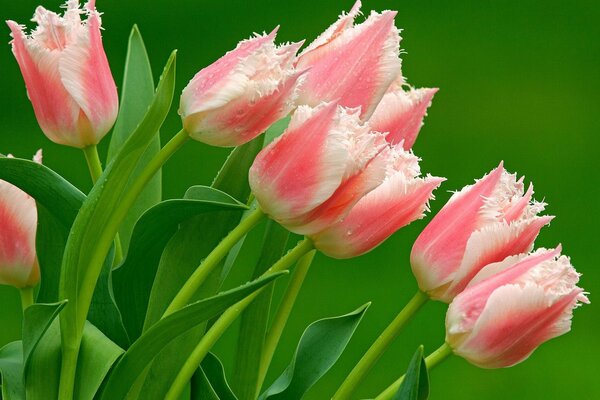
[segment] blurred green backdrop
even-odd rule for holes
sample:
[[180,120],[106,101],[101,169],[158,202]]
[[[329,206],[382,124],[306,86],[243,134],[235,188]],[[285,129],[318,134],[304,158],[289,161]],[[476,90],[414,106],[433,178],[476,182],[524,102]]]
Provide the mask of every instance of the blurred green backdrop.
[[[598,372],[600,319],[595,302],[595,293],[600,293],[598,199],[600,195],[598,173],[600,60],[600,3],[594,0],[558,1],[402,1],[364,0],[364,10],[398,9],[397,25],[403,29],[403,70],[412,85],[440,87],[414,151],[422,158],[423,171],[448,178],[431,206],[435,213],[456,189],[468,184],[504,160],[509,171],[517,171],[535,183],[536,197],[549,202],[548,212],[559,217],[539,236],[539,246],[554,246],[560,242],[582,275],[582,284],[591,294],[592,305],[576,310],[572,332],[541,347],[527,362],[506,370],[490,371],[478,369],[455,357],[432,373],[432,399],[600,399]],[[116,81],[121,82],[128,33],[133,23],[139,24],[157,77],[172,48],[178,48],[178,91],[195,73],[251,34],[281,25],[280,41],[312,39],[335,20],[340,11],[352,7],[352,0],[337,1],[309,0],[296,1],[254,0],[217,1],[187,0],[99,0],[97,5],[103,13],[104,43]],[[374,301],[342,359],[306,397],[310,399],[327,399],[361,354],[417,289],[407,261],[412,243],[428,219],[404,228],[372,253],[346,262],[318,256],[301,294],[268,379],[272,379],[288,364],[303,328],[315,319],[345,313],[368,301]],[[0,50],[0,152],[29,157],[40,147],[44,148],[44,162],[86,192],[91,186],[80,151],[55,145],[42,135],[33,115],[16,62],[7,43]],[[363,398],[377,393],[405,370],[413,350],[422,342],[429,352],[443,342],[445,304],[432,303],[414,320],[372,372],[358,394]],[[163,169],[165,198],[180,196],[189,185],[209,183],[228,152],[193,142],[186,145]],[[16,289],[1,287],[0,346],[19,337],[20,306]],[[1,1],[0,18],[28,22],[39,0]],[[235,326],[218,345],[218,351],[231,371],[235,344]],[[179,129],[180,123],[174,108],[162,131],[163,141]],[[248,272],[239,268],[229,281],[243,279]],[[57,11],[60,0],[46,0],[43,5]],[[9,42],[8,27],[3,28],[4,42]],[[108,140],[101,144],[101,153],[106,154]]]

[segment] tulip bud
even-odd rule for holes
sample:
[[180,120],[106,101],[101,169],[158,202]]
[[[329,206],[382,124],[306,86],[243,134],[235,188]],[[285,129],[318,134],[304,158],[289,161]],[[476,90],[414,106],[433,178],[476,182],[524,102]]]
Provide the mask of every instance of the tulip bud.
[[[36,255],[35,242],[37,223],[37,212],[35,200],[17,187],[0,179],[0,284],[10,285],[18,288],[33,287],[40,281],[40,271]],[[34,161],[41,163],[41,149],[34,157]]]
[[[103,48],[100,31],[101,24],[100,13],[95,10],[94,0],[90,0],[86,5],[85,10],[80,9],[78,0],[69,0],[66,4],[66,11],[62,17],[39,6],[36,10],[33,19],[38,25],[29,36],[23,32],[24,27],[13,21],[6,21],[12,32],[12,49],[21,70],[36,117],[41,128],[49,139],[60,144],[81,148],[97,144],[114,124],[118,111],[118,97],[115,84]],[[81,21],[81,14],[87,14],[87,20]]]
[[342,14],[337,21],[323,33],[300,54],[297,63],[298,69],[309,69],[297,102],[314,107],[321,102],[337,100],[340,105],[347,107],[361,107],[361,119],[367,120],[400,70],[399,47],[400,38],[398,29],[394,25],[395,11],[385,11],[381,14],[374,12],[361,24],[354,26],[354,20],[360,12],[361,1],[357,1],[349,14]]
[[251,187],[262,210],[267,214],[293,232],[308,235],[321,231],[327,226],[342,219],[359,199],[379,184],[385,175],[385,163],[373,162],[375,157],[386,145],[383,134],[370,131],[368,126],[360,122],[358,109],[347,109],[332,103],[324,103],[315,108],[300,105],[293,115],[286,131],[258,154],[250,170],[249,178]]
[[568,332],[571,327],[572,312],[581,302],[590,303],[582,289],[576,286],[579,280],[579,275],[572,266],[568,257],[560,255],[560,246],[555,250],[541,249],[529,255],[511,256],[500,262],[489,265],[478,274],[463,292],[459,294],[449,306],[446,318],[446,341],[455,353],[473,364],[483,368],[498,368],[511,366],[524,360],[542,343]]
[[228,147],[240,145],[253,139],[267,129],[270,125],[288,114],[293,107],[302,73],[293,67],[295,56],[302,43],[296,43],[280,46],[274,44],[276,29],[270,34],[256,37],[240,42],[236,48],[226,54],[214,63],[198,72],[182,92],[179,113],[182,118],[184,127],[193,139],[212,145]]
[[385,162],[386,176],[378,186],[358,201],[343,220],[326,228],[312,237],[315,247],[327,255],[337,258],[348,258],[366,253],[377,246],[397,230],[417,219],[421,219],[428,208],[428,201],[433,198],[432,191],[439,186],[444,179],[430,176],[420,177],[419,159],[414,155],[404,150],[400,145],[388,147],[377,156],[378,161]]
[[404,90],[402,87],[392,88],[384,96],[372,115],[369,120],[370,126],[375,130],[381,132],[388,132],[386,139],[389,143],[396,144],[401,143],[404,149],[411,149],[418,135],[428,108],[430,106],[433,96],[437,92],[437,88],[431,89],[427,88]]
[[434,299],[450,302],[485,265],[502,260],[508,256],[530,251],[541,228],[552,220],[553,216],[537,216],[546,205],[532,200],[533,185],[524,193],[523,178],[517,180],[516,174],[509,174],[501,165],[482,179],[454,194],[418,237],[411,252],[411,266],[420,288]]

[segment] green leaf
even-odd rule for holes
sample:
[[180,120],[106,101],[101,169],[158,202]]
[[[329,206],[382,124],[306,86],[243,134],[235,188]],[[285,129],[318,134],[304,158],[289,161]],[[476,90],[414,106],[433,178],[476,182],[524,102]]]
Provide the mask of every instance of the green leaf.
[[[269,319],[269,313],[273,289],[273,284],[260,294],[247,308],[242,315],[237,347],[235,367],[232,379],[238,396],[243,400],[255,398],[260,366],[260,361]],[[261,254],[253,273],[253,278],[260,276],[282,256],[285,251],[289,236],[289,232],[274,221],[268,220],[263,240]]]
[[114,214],[116,208],[125,213],[129,211],[120,207],[125,193],[127,193],[129,180],[137,164],[163,122],[170,108],[174,90],[175,78],[175,53],[173,53],[167,63],[152,103],[144,118],[93,187],[74,221],[63,258],[61,273],[61,295],[65,298],[69,299],[69,303],[61,314],[61,330],[64,337],[76,338],[83,329],[91,298],[90,287],[94,287],[100,275],[105,258],[108,253],[124,214]]
[[23,384],[23,349],[21,341],[16,341],[8,344],[0,349],[0,372],[2,376],[2,385],[1,398],[5,400],[25,400],[25,392]]
[[333,366],[344,350],[370,304],[369,302],[356,310],[346,315],[318,320],[307,327],[301,338],[292,361],[279,378],[261,395],[259,399],[301,399],[306,392]]
[[34,198],[40,203],[59,221],[64,224],[67,229],[71,227],[70,221],[74,220],[85,198],[84,194],[55,172],[43,165],[27,160],[15,158],[0,158],[0,179],[7,181],[20,188]]
[[[226,211],[196,217],[189,221],[182,224],[177,232],[169,242],[161,258],[155,281],[151,293],[146,320],[144,325],[146,329],[159,320],[175,295],[200,263],[221,240],[232,229],[238,224],[242,213],[238,211]],[[228,194],[235,198],[245,202],[250,192],[247,174],[249,168],[255,156],[262,147],[262,136],[250,142],[233,150],[211,186]],[[218,289],[220,282],[212,284],[210,289],[199,295],[213,295]],[[218,267],[218,273],[212,275],[220,281],[220,272]]]
[[58,290],[63,252],[68,233],[80,207],[86,196],[58,174],[47,167],[28,160],[9,158],[0,158],[0,179],[7,181],[17,186],[37,200],[38,222],[36,241],[36,249],[41,272],[41,283],[37,301],[45,303],[58,301]]
[[423,346],[419,346],[411,360],[403,381],[397,393],[394,395],[393,400],[427,400],[429,395],[429,386],[428,373],[424,358],[423,357]]
[[31,355],[34,351],[42,337],[65,305],[67,300],[58,303],[46,304],[36,303],[26,309],[24,313],[23,324],[23,359],[24,371],[26,371],[28,366]]
[[[90,323],[86,323],[84,328],[82,342],[78,360],[74,399],[79,400],[93,400],[98,390],[113,364],[123,351]],[[26,386],[27,400],[42,400],[58,398],[59,377],[61,354],[61,348],[60,327],[56,319],[46,331],[32,353],[26,373]]]
[[64,250],[69,232],[69,229],[65,225],[68,221],[61,222],[56,218],[39,202],[37,202],[37,213],[38,215],[36,237],[36,253],[40,267],[41,279],[40,288],[36,298],[38,302],[43,303],[56,302],[59,298],[60,271]]
[[202,362],[200,367],[192,379],[191,385],[192,389],[191,391],[192,395],[191,400],[202,400],[214,398],[218,400],[238,400],[228,383],[226,379],[224,368],[219,359],[212,353],[208,353]]
[[[201,262],[214,248],[239,222],[242,213],[238,211],[222,211],[195,217],[181,224],[179,229],[168,243],[162,255],[151,292],[144,328],[146,330],[160,319],[166,308],[181,287]],[[174,340],[166,346],[154,360],[142,389],[140,397],[156,395],[167,392],[181,367],[204,333],[205,324],[201,324]],[[212,187],[220,190],[245,203],[250,193],[248,181],[248,171],[256,155],[262,147],[263,139],[262,135],[252,141],[233,150],[213,182]],[[223,267],[219,266],[209,277],[193,300],[197,300],[211,296],[217,293],[224,279]]]
[[147,211],[139,220],[134,229],[129,251],[121,266],[113,271],[113,288],[116,301],[122,313],[123,321],[131,340],[137,339],[141,334],[151,290],[156,274],[160,257],[166,244],[177,230],[179,224],[195,216],[221,210],[242,210],[248,208],[230,196],[216,189],[202,186],[189,188],[185,199],[168,200],[160,203]]
[[107,337],[118,345],[123,348],[127,348],[131,343],[123,323],[121,312],[118,307],[113,294],[113,290],[111,282],[111,273],[115,255],[114,246],[112,246],[110,251],[104,262],[101,273],[99,277],[94,291],[87,318],[90,322],[104,333]]
[[[161,320],[155,324],[136,341],[132,345],[116,365],[111,374],[102,394],[102,399],[108,400],[125,398],[133,384],[144,371],[157,354],[171,341],[189,330],[226,310],[230,306],[284,274],[278,273],[246,284],[237,288],[221,293],[215,296],[189,305]],[[161,398],[160,393],[154,393],[152,397]]]
[[[144,43],[138,27],[134,24],[129,39],[120,102],[120,110],[113,131],[108,153],[108,163],[115,157],[130,135],[142,120],[154,97],[154,82],[151,68]],[[120,238],[124,253],[128,248],[130,239],[135,223],[145,211],[161,200],[161,174],[159,170],[142,192],[123,221],[119,230]],[[137,165],[131,179],[135,178],[160,149],[160,138],[157,131]]]

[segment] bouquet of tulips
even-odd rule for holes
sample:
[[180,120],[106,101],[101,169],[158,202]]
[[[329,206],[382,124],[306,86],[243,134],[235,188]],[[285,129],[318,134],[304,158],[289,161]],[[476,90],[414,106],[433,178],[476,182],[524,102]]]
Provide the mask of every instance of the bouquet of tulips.
[[[100,14],[91,0],[82,6],[77,0],[68,0],[62,16],[38,6],[32,31],[10,20],[11,45],[41,130],[53,142],[82,149],[94,186],[86,195],[43,163],[41,150],[31,161],[6,155],[0,158],[0,283],[20,288],[23,308],[23,338],[0,349],[2,399],[104,399],[300,399],[332,367],[347,346],[369,304],[343,315],[321,319],[307,327],[288,366],[272,383],[264,379],[316,251],[340,260],[370,252],[401,227],[425,216],[434,191],[445,179],[422,173],[412,148],[437,89],[409,87],[401,73],[400,38],[392,10],[361,17],[359,1],[305,48],[302,43],[275,44],[277,30],[244,40],[214,63],[200,70],[181,93],[178,109],[183,128],[161,147],[157,133],[172,107],[175,79],[175,52],[170,57],[155,88],[141,35],[135,26],[131,33],[120,98],[103,49]],[[578,285],[579,275],[561,249],[534,248],[534,240],[553,217],[542,214],[546,204],[533,200],[533,189],[501,165],[456,193],[416,238],[409,261],[420,289],[373,343],[352,343],[365,351],[335,393],[320,394],[319,398],[349,399],[376,362],[420,308],[430,299],[448,303],[445,343],[425,358],[420,346],[403,376],[376,394],[376,399],[427,399],[429,370],[453,353],[482,368],[505,368],[525,360],[541,343],[570,331],[572,310],[589,299]],[[214,146],[235,147],[210,186],[191,186],[182,198],[161,201],[161,168],[190,138]],[[251,281],[225,291],[221,289],[247,235],[262,223],[264,235]],[[237,319],[241,319],[234,375],[229,380],[220,361],[210,350]],[[273,283],[289,273],[288,285],[279,304],[272,303]],[[95,147],[112,128],[108,158],[102,163]]]

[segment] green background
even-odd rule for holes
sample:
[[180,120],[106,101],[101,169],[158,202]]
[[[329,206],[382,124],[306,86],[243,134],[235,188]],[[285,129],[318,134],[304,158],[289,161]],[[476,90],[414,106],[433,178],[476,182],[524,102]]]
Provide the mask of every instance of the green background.
[[[402,29],[403,69],[411,85],[440,87],[415,149],[425,172],[448,177],[431,206],[435,213],[454,191],[484,174],[504,159],[507,168],[535,183],[536,199],[548,201],[548,213],[558,216],[539,238],[538,245],[550,247],[560,243],[582,275],[581,283],[591,294],[592,304],[575,311],[573,332],[545,344],[524,363],[509,369],[490,371],[478,369],[455,356],[432,373],[432,399],[600,399],[598,372],[600,320],[593,295],[600,292],[598,217],[599,180],[597,176],[600,123],[597,98],[600,86],[600,3],[596,1],[393,1],[365,0],[363,10],[398,9],[397,25]],[[352,1],[249,1],[97,0],[103,14],[104,43],[117,84],[121,82],[127,37],[132,24],[139,23],[157,77],[172,48],[178,48],[178,91],[194,74],[251,34],[281,25],[280,41],[311,40],[335,20],[340,11],[352,7]],[[304,286],[273,365],[269,380],[286,366],[305,325],[319,318],[346,313],[368,301],[374,302],[341,360],[306,398],[327,399],[356,360],[417,289],[407,261],[411,245],[428,218],[403,229],[373,252],[353,260],[337,261],[319,255]],[[80,151],[55,145],[44,137],[36,122],[16,63],[6,43],[0,51],[0,152],[29,158],[40,146],[44,149],[44,162],[86,192],[91,185]],[[403,372],[416,346],[423,343],[427,353],[443,342],[445,304],[431,303],[418,315],[368,377],[358,395],[372,397]],[[193,142],[186,145],[164,168],[164,197],[180,197],[189,185],[210,183],[228,151]],[[19,304],[16,289],[1,287],[0,345],[20,337]],[[0,18],[27,22],[39,0],[1,1]],[[235,333],[234,328],[217,347],[228,368],[232,369]],[[163,141],[179,129],[180,123],[174,108],[162,131]],[[57,11],[60,1],[47,0],[44,6]],[[230,280],[242,279],[248,273],[239,269]],[[99,146],[105,155],[108,139]],[[2,30],[7,43],[9,29]]]

